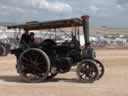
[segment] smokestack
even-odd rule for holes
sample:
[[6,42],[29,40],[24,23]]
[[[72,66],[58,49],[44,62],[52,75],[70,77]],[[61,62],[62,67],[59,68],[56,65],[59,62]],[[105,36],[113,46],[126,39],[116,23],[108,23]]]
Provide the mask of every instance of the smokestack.
[[90,37],[89,30],[89,17],[90,16],[86,15],[81,17],[83,25],[83,30],[85,42],[85,46],[86,46],[90,43],[89,38]]

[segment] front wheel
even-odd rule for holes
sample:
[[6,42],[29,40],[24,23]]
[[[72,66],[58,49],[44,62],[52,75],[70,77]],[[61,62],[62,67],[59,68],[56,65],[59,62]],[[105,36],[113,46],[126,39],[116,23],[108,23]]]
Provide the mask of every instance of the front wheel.
[[94,59],[94,61],[97,63],[95,63],[98,69],[99,75],[97,78],[98,81],[101,77],[102,79],[102,77],[104,74],[105,69],[104,68],[103,64],[98,60]]
[[94,61],[92,60],[85,60],[81,62],[80,62],[77,67],[77,75],[80,80],[84,82],[92,82],[96,80],[98,76],[98,71],[97,66],[96,66]]
[[42,49],[31,48],[29,49],[28,49],[21,54],[19,58],[17,66],[17,70],[20,75],[25,81],[30,82],[40,82],[46,80],[46,78],[47,78],[50,67],[50,61],[46,53],[41,50]]

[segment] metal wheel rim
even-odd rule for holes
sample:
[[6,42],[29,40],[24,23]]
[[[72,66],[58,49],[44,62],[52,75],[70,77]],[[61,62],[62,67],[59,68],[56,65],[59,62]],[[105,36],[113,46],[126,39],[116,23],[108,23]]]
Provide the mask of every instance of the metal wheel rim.
[[96,79],[98,75],[98,70],[95,64],[93,63],[95,62],[89,61],[85,61],[81,63],[80,63],[77,68],[77,74],[80,80],[87,82],[91,82],[95,80],[96,80]]
[[[32,49],[29,49],[22,53],[18,61],[19,71],[20,69],[19,73],[20,75],[25,81],[30,82],[39,82],[44,81],[47,77],[49,70],[50,66],[50,62],[48,57],[42,50],[34,48],[30,48]],[[47,67],[45,71],[46,72],[41,72],[43,67],[41,66],[40,65],[38,61],[38,65],[37,66],[33,64],[36,64],[37,64],[36,60],[35,62],[36,58],[33,62],[33,59],[30,60],[30,57],[28,55],[27,60],[28,58],[29,57],[29,60],[27,61],[24,59],[23,59],[25,54],[30,51],[32,50],[35,51],[38,53],[39,52],[40,53],[41,51],[41,55],[42,53],[44,57],[42,58],[45,58],[46,61],[44,62],[47,63]],[[25,70],[25,65],[22,64],[24,61],[29,62],[32,62],[30,64],[34,63],[32,64],[34,65],[33,71],[36,71],[34,72],[22,72],[27,70]],[[37,56],[38,57],[37,62],[39,58],[40,60],[41,58],[41,57]],[[33,68],[32,67],[32,66],[31,65],[27,67]],[[38,70],[40,72],[35,72]],[[42,64],[41,61],[40,63]]]
[[99,75],[97,79],[98,79],[99,81],[100,77],[101,79],[104,74],[105,69],[104,68],[103,64],[98,60],[95,59],[94,61],[96,62],[96,67],[97,65]]

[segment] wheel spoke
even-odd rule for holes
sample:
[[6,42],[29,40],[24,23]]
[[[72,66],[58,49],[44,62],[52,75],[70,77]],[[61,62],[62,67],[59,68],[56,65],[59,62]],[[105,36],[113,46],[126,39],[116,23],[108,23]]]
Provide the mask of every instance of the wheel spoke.
[[[20,58],[19,61],[20,68],[19,66],[18,69],[20,71],[18,71],[21,76],[22,76],[24,80],[31,82],[38,82],[42,81],[46,79],[49,71],[50,65],[48,56],[43,51],[39,49],[33,48],[31,50],[31,48],[27,50],[22,53]],[[24,66],[23,68],[20,67]]]
[[79,64],[77,68],[77,73],[80,79],[88,82],[89,80],[89,82],[92,81],[96,80],[96,79],[98,75],[98,70],[94,62],[90,60],[91,61],[85,61]]
[[23,56],[22,55],[22,59],[25,60],[25,61],[30,63],[30,61]]
[[96,67],[97,65],[99,75],[97,79],[100,79],[104,74],[104,68],[103,64],[99,61],[98,60],[94,60],[96,63]]

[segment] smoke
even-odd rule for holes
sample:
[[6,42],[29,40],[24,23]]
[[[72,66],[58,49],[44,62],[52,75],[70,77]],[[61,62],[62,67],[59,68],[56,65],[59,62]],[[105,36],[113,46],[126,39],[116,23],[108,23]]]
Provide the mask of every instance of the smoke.
[[120,7],[124,8],[128,8],[128,0],[117,0],[117,4],[121,6]]
[[44,0],[21,0],[23,1],[15,0],[1,0],[0,3],[1,5],[5,5],[11,7],[9,6],[13,7],[17,7],[21,8],[25,10],[30,10],[34,8],[37,10],[41,9],[44,10],[55,12],[61,13],[65,12],[63,13],[71,13],[72,11],[72,6],[67,3],[62,2],[53,0],[54,1]]
[[[62,12],[68,13],[72,12],[72,8],[69,4],[61,2],[56,1],[52,2],[51,2],[47,0],[29,0],[29,2],[27,2],[29,6],[31,4],[34,8],[43,9],[45,9],[49,11],[61,13]],[[30,4],[30,2],[31,2],[31,3]]]
[[128,4],[128,0],[117,0],[117,3],[122,5],[127,4]]

